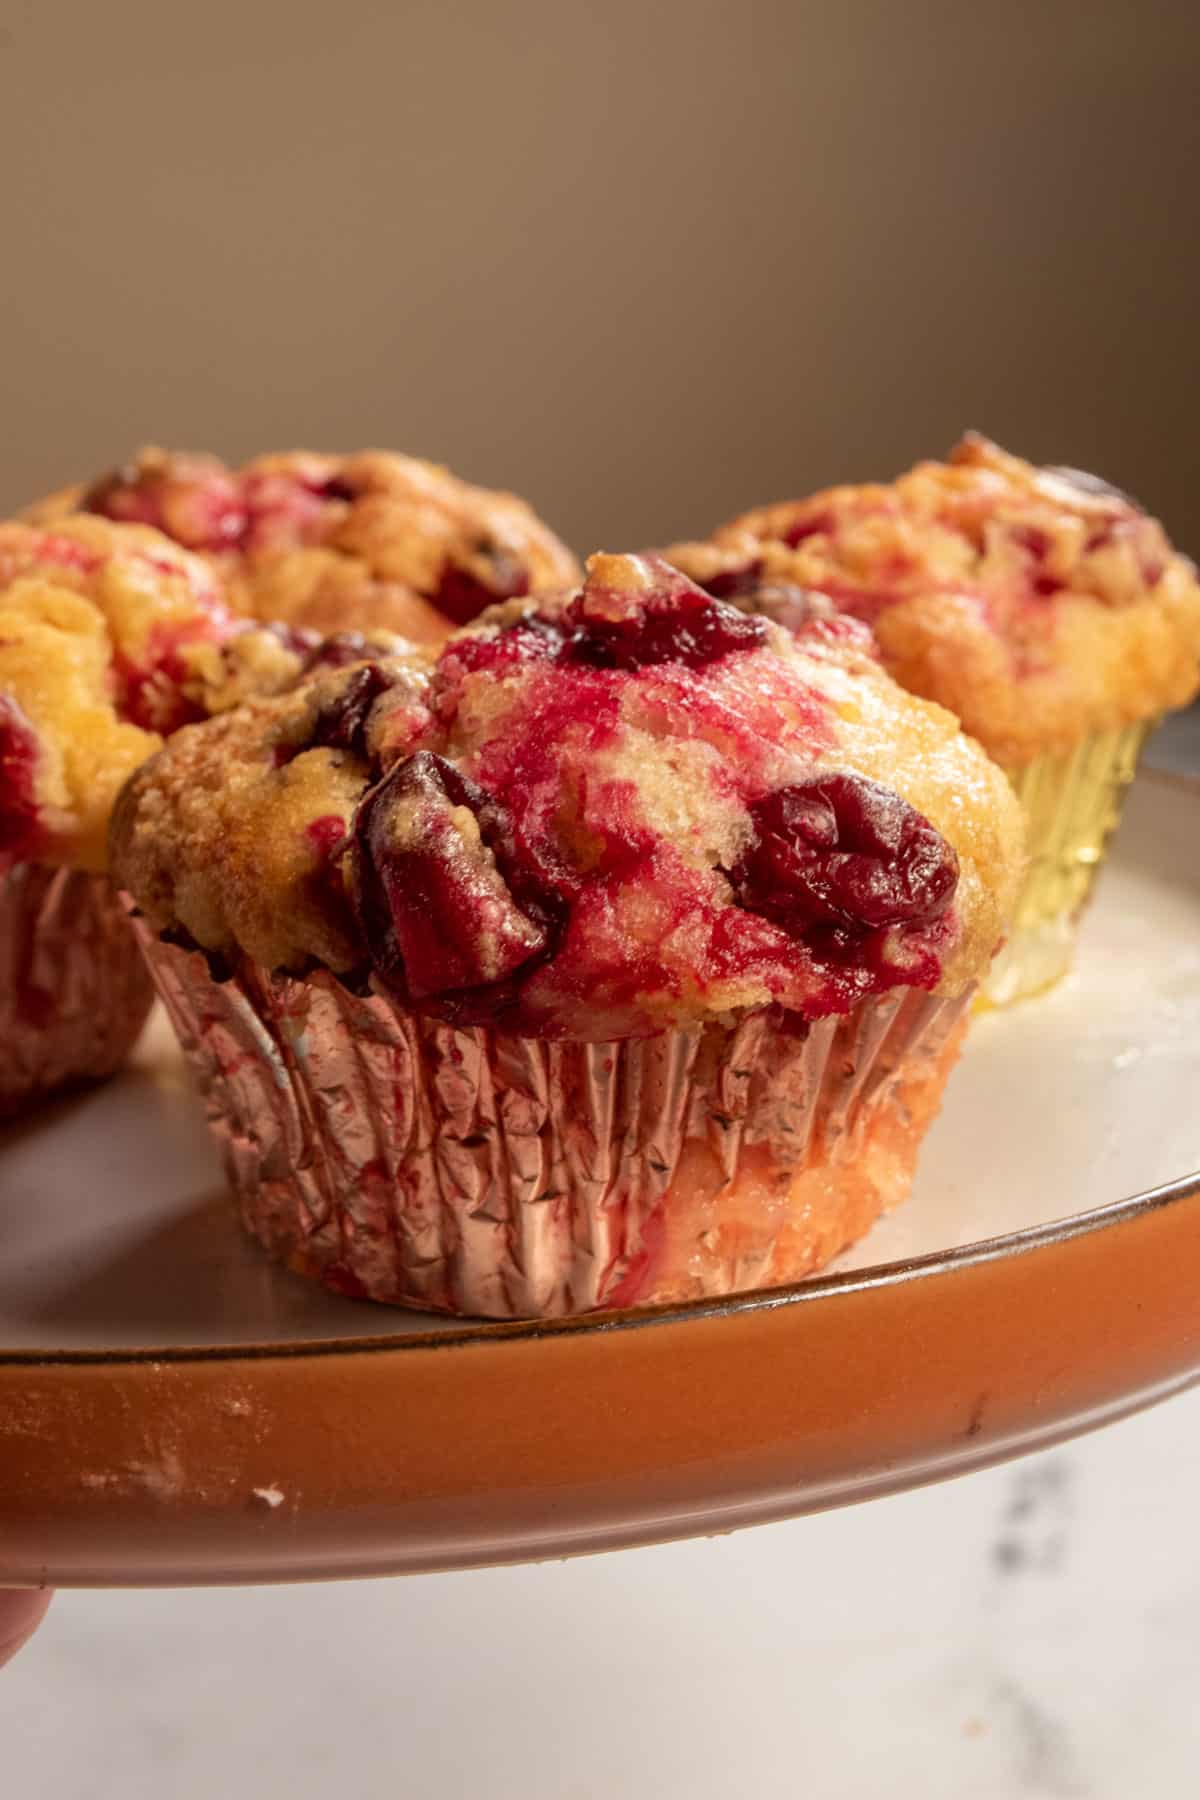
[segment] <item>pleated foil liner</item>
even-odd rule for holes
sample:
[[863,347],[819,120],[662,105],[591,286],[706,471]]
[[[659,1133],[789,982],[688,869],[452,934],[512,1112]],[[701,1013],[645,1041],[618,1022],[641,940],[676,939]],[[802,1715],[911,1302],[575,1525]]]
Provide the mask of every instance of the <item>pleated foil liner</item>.
[[994,960],[981,988],[981,1004],[1001,1007],[1048,989],[1066,974],[1072,961],[1078,924],[1119,817],[1127,787],[1134,778],[1141,750],[1157,719],[1082,738],[1069,752],[1038,757],[1025,765],[1006,770],[1025,811],[1030,865],[1005,946]]
[[918,1147],[959,1046],[968,1002],[903,989],[803,1031],[770,1012],[631,1042],[563,1043],[440,1024],[407,1012],[380,995],[356,996],[326,972],[301,980],[251,966],[217,981],[202,956],[165,943],[139,925],[150,965],[204,1099],[244,1225],[277,1259],[345,1294],[419,1308],[495,1318],[545,1317],[754,1289],[798,1278],[830,1259],[908,1192]]
[[153,1002],[153,987],[117,893],[105,876],[21,862],[0,876],[0,1117],[13,1117],[38,1100],[72,1083],[106,1078],[122,1064],[140,1033]]

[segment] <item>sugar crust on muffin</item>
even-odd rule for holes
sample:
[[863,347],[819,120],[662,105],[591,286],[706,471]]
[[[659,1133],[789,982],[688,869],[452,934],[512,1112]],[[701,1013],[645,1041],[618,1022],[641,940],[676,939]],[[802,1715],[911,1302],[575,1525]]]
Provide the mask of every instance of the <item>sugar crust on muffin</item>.
[[1200,588],[1193,563],[1173,549],[1161,525],[1126,495],[1081,472],[1037,467],[970,433],[944,462],[924,461],[892,483],[836,486],[802,500],[754,509],[717,530],[708,543],[675,546],[664,553],[694,579],[747,607],[763,587],[776,614],[816,593],[872,626],[887,668],[906,687],[951,709],[992,754],[1011,766],[1069,746],[1081,737],[1141,721],[1188,702],[1200,686]]
[[127,465],[91,484],[72,487],[37,504],[27,516],[46,523],[78,509],[155,526],[220,569],[232,606],[247,617],[300,624],[323,632],[362,627],[391,629],[414,641],[437,642],[497,599],[561,588],[577,579],[579,569],[569,551],[524,501],[513,495],[473,486],[434,463],[389,452],[369,451],[344,456],[298,451],[263,455],[234,470],[214,456],[146,448]]
[[958,994],[977,976],[999,941],[1021,871],[1021,820],[1005,779],[943,709],[901,691],[880,666],[865,629],[849,618],[815,619],[795,633],[708,596],[657,558],[594,556],[582,591],[498,606],[443,647],[318,672],[295,689],[184,730],[128,784],[113,823],[114,868],[153,925],[220,957],[302,972],[316,963],[348,978],[367,970],[401,1001],[453,1022],[593,1040],[649,1033],[774,1003],[807,1017],[844,1010],[894,984]]

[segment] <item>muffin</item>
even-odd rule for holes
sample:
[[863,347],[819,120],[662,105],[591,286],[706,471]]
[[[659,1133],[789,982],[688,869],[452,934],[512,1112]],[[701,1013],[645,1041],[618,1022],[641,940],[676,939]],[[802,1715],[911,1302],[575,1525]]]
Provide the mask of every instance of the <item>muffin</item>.
[[495,607],[441,648],[319,673],[286,696],[259,700],[181,733],[126,786],[112,823],[113,868],[137,909],[148,960],[205,1098],[244,1223],[278,1259],[346,1294],[459,1314],[535,1318],[714,1295],[790,1282],[829,1260],[907,1193],[921,1138],[960,1046],[969,995],[1003,933],[1022,864],[1020,812],[1004,777],[943,709],[903,693],[881,669],[865,629],[848,619],[815,622],[793,634],[708,596],[656,557],[594,556],[581,592]]
[[106,1076],[120,1064],[145,1020],[153,993],[136,945],[106,873],[108,816],[123,781],[176,728],[257,691],[270,691],[300,677],[318,641],[249,627],[226,611],[217,579],[207,565],[152,530],[83,517],[64,520],[53,532],[22,523],[0,524],[0,1117],[72,1081]]
[[1163,712],[1190,702],[1200,685],[1200,590],[1192,564],[1172,549],[1162,527],[1127,496],[1090,475],[1063,469],[1039,469],[971,434],[941,463],[925,462],[889,485],[838,486],[806,499],[747,512],[702,544],[677,546],[666,554],[710,591],[789,624],[828,604],[871,624],[886,668],[906,689],[947,706],[1007,771],[1027,812],[1031,861],[1009,944],[993,966],[985,992],[998,1005],[1050,986],[1069,967],[1075,928],[1144,740]]
[[214,456],[143,449],[130,465],[41,502],[28,513],[35,522],[51,523],[65,512],[81,511],[154,526],[217,567],[234,610],[263,622],[288,622],[325,633],[384,627],[417,642],[438,642],[496,600],[559,588],[578,579],[572,555],[521,499],[472,486],[432,463],[382,451],[342,456],[297,452],[265,455],[234,471]]

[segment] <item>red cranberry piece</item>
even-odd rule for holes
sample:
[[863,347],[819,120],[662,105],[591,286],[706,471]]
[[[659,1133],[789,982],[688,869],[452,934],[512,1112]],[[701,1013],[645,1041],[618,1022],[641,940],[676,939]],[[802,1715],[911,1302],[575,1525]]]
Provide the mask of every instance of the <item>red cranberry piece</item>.
[[719,600],[662,565],[666,578],[661,587],[646,590],[635,605],[607,608],[605,590],[590,582],[565,614],[572,636],[571,659],[596,667],[635,670],[643,666],[674,662],[697,670],[731,653],[757,648],[766,638],[765,620]]
[[190,646],[204,641],[193,625],[172,625],[161,623],[152,628],[142,661],[135,662],[118,653],[115,659],[119,710],[123,719],[146,731],[168,736],[186,724],[198,722],[206,714],[186,691],[192,672],[185,653]]
[[494,670],[501,673],[520,664],[555,661],[561,656],[566,642],[562,628],[553,620],[534,615],[498,631],[485,631],[456,639],[449,644],[443,653],[443,664],[454,664],[458,673],[473,673],[480,670]]
[[834,610],[826,596],[790,583],[764,579],[762,562],[755,562],[736,569],[725,571],[703,584],[707,592],[720,599],[742,600],[750,603],[748,609],[794,632],[800,631],[815,618],[827,618]]
[[702,583],[706,592],[716,599],[731,600],[754,596],[759,589],[763,568],[762,560],[755,560],[746,564],[719,572]]
[[212,552],[237,546],[244,535],[248,519],[236,477],[217,468],[203,475],[170,475],[157,471],[134,468],[115,471],[94,484],[81,499],[81,509],[116,521],[152,525],[187,549]]
[[86,490],[79,503],[80,511],[105,517],[116,522],[145,524],[161,528],[161,514],[159,506],[159,481],[148,481],[135,470],[116,469],[101,477]]
[[925,925],[937,919],[949,906],[958,883],[957,853],[925,817],[892,790],[854,774],[832,773],[769,793],[751,809],[757,837],[732,874],[742,905],[792,929],[827,926],[867,931],[902,925]]
[[305,834],[315,853],[324,862],[328,862],[347,840],[347,828],[344,820],[337,814],[322,815],[311,821],[305,829]]
[[831,513],[822,512],[815,515],[797,520],[783,533],[781,541],[789,547],[794,548],[807,539],[820,534],[831,534],[834,523]]
[[359,497],[359,489],[342,476],[334,476],[319,485],[317,491],[323,499],[352,503]]
[[354,670],[335,697],[322,706],[318,713],[313,734],[305,748],[321,747],[343,749],[368,760],[367,726],[374,703],[393,686],[392,678],[376,663],[367,663]]
[[482,545],[479,552],[488,558],[489,572],[486,580],[452,562],[447,562],[437,588],[429,597],[433,605],[455,624],[466,625],[472,621],[488,606],[501,600],[520,597],[528,592],[530,574],[521,560],[491,545]]
[[522,908],[503,872],[511,866],[512,832],[503,808],[436,753],[422,751],[398,763],[361,803],[353,825],[353,886],[361,929],[374,966],[383,983],[405,1000],[461,1022],[496,1017],[512,1001],[514,975],[548,948],[548,929]]
[[36,769],[39,753],[38,740],[32,724],[17,703],[8,696],[0,695],[0,867],[27,856],[34,847],[38,834],[39,812],[36,794]]

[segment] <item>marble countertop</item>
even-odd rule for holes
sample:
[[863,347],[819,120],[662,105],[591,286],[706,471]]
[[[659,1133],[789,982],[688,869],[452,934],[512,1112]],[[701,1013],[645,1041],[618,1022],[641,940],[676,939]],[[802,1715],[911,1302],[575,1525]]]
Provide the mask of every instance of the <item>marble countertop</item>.
[[[292,1800],[459,1800],[742,1799],[876,1800],[883,1794],[932,1800],[1009,1800],[1013,1796],[1079,1796],[1097,1800],[1168,1800],[1195,1792],[1200,1739],[1193,1673],[1200,1659],[1200,1391],[1051,1452],[906,1496],[727,1537],[536,1567],[305,1588],[62,1594],[38,1638],[0,1677],[3,1794],[47,1800],[254,1800],[277,1795]],[[1200,712],[1160,733],[1151,756],[1162,767],[1200,769]]]

